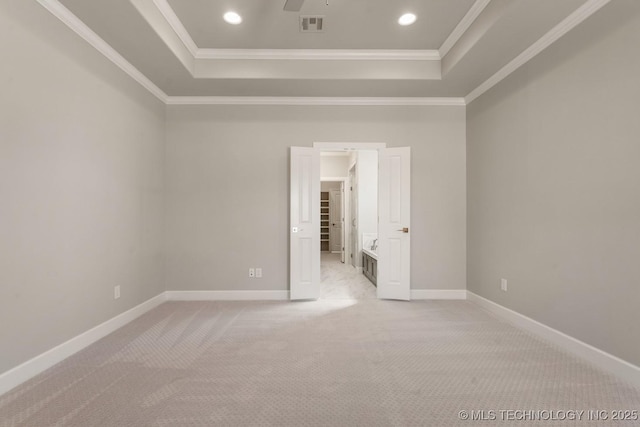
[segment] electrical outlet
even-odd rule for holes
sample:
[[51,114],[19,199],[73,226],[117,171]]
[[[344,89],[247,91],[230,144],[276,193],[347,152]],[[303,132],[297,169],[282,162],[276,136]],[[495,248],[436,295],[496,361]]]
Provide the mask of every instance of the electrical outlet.
[[253,268],[249,268],[249,276],[250,278],[254,278],[255,276],[255,269]]
[[256,278],[262,278],[262,268],[256,268],[255,270],[255,274]]
[[505,292],[509,291],[508,290],[508,283],[506,279],[501,279],[501,290]]
[[120,297],[120,285],[114,287],[114,299],[119,299]]

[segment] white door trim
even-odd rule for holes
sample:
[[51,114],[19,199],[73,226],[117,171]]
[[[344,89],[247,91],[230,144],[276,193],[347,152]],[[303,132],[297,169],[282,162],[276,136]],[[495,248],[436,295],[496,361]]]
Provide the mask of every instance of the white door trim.
[[314,142],[313,145],[314,148],[324,151],[346,151],[369,150],[377,150],[387,148],[387,144],[379,142]]
[[[330,206],[329,213],[330,211],[330,234],[329,249],[331,253],[342,253],[344,245],[343,230],[344,232],[343,217],[343,192],[342,187],[338,189],[333,189],[329,190]],[[336,196],[338,196],[339,210],[336,210]],[[339,223],[339,233],[336,233],[335,223]],[[336,237],[340,239],[336,249]]]
[[350,250],[348,246],[349,242],[348,229],[349,221],[347,220],[347,216],[348,212],[345,203],[346,203],[345,192],[344,188],[348,186],[349,181],[349,177],[320,177],[321,182],[343,182],[342,199],[342,216],[343,214],[342,235],[343,248],[342,255],[342,262],[345,263],[348,258],[349,250]]
[[[379,151],[387,149],[387,143],[373,142],[313,142],[313,148],[318,154],[322,151],[336,151],[338,152],[345,151],[372,150]],[[406,280],[409,282],[409,288],[406,296],[399,297],[392,295],[387,296],[381,295],[378,288],[378,297],[410,300],[410,281]],[[319,177],[318,186],[321,181],[337,180],[335,179],[326,177],[323,179]],[[408,271],[403,274],[408,280],[410,272]],[[318,271],[319,269],[320,260],[318,255]],[[380,156],[377,160],[380,161]],[[346,247],[347,242],[345,242]]]
[[[348,151],[347,152],[362,150],[373,150],[378,151],[387,148],[387,143],[381,142],[314,142],[312,147],[321,152],[333,151],[340,152]],[[351,223],[349,218],[353,207],[349,202],[349,208],[344,213],[345,220],[343,224],[345,255],[345,263],[350,263],[352,259],[348,256],[351,254]],[[352,185],[348,176],[341,178],[328,178],[330,177],[321,178],[321,181],[341,181],[345,182],[345,187]],[[346,203],[346,187],[343,203]],[[354,166],[349,164],[348,171]],[[360,273],[362,267],[356,267]],[[357,260],[355,260],[357,265]]]

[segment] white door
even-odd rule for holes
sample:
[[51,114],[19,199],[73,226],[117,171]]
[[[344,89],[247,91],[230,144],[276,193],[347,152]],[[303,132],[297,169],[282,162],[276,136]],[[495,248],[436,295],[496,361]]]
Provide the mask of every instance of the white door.
[[320,295],[320,153],[313,148],[291,147],[290,190],[290,296],[291,300],[312,299],[317,299]]
[[341,190],[330,190],[330,249],[332,253],[341,253],[343,245],[342,234],[342,197]]
[[379,193],[378,208],[379,212],[378,247],[377,294],[379,298],[405,300],[410,300],[410,147],[382,149],[379,152]]
[[342,233],[341,238],[342,242],[341,255],[341,262],[345,264],[345,255],[346,237],[345,216],[346,218],[345,185],[344,180],[341,184],[341,207]]
[[357,212],[358,208],[357,203],[357,193],[356,166],[354,165],[349,172],[349,197],[350,201],[349,205],[350,237],[349,241],[350,249],[349,253],[350,257],[349,263],[354,267],[358,267],[357,258]]

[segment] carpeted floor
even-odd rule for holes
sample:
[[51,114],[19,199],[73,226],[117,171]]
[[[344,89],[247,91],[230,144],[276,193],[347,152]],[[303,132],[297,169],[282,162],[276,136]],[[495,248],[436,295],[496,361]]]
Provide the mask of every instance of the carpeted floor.
[[[400,302],[369,300],[321,300],[313,302],[168,302],[0,398],[0,425],[5,426],[308,426],[411,426],[616,425],[616,423],[559,421],[521,422],[502,420],[501,410],[550,411],[640,409],[640,391],[550,346],[531,335],[502,322],[468,301],[428,301]],[[497,419],[480,422],[460,419],[460,411],[475,411],[474,416]],[[617,425],[635,426],[638,422],[626,421]]]

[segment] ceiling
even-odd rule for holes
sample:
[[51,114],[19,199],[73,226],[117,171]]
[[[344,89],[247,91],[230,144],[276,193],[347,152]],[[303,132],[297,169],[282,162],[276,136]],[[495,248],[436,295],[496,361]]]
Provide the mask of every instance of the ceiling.
[[[610,1],[603,0],[305,0],[300,12],[283,11],[284,0],[37,0],[166,103],[290,103],[303,102],[365,103],[372,100],[381,103],[409,105],[420,104],[452,104],[469,102]],[[323,32],[303,33],[299,28],[300,15],[323,16]],[[234,10],[244,18],[240,25],[228,25],[221,17],[227,10]],[[407,11],[416,14],[418,19],[413,25],[404,27],[397,24],[398,17]]]
[[[199,47],[208,48],[273,49],[438,49],[473,5],[476,0],[409,0],[405,1],[351,0],[330,0],[328,6],[326,0],[306,0],[299,13],[283,11],[284,0],[242,0],[228,1],[206,0],[167,0],[170,6]],[[323,33],[299,33],[299,15],[318,15],[325,16]],[[243,16],[243,26],[228,25],[221,21],[223,14],[228,10],[235,10]],[[404,27],[397,24],[397,18],[409,10],[421,18],[413,25]]]

